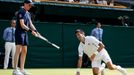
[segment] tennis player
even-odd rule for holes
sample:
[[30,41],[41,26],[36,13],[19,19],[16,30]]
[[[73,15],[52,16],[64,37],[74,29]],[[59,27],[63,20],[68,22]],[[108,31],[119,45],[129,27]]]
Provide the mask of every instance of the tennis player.
[[80,75],[80,71],[79,69],[81,68],[82,60],[79,58],[83,56],[83,52],[90,58],[91,62],[92,69],[93,73],[93,75],[99,75],[99,74],[103,69],[101,63],[101,61],[104,61],[109,69],[112,70],[117,70],[123,74],[121,75],[127,75],[127,71],[125,69],[118,65],[113,64],[111,59],[108,53],[105,48],[104,44],[94,37],[92,36],[85,36],[85,34],[83,30],[79,29],[78,28],[75,32],[75,34],[77,38],[80,42],[80,43],[78,48],[79,52],[78,67],[76,75]]

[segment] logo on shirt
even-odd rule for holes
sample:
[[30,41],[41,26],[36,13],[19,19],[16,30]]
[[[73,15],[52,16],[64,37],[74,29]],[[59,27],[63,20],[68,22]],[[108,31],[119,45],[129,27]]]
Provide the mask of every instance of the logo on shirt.
[[90,45],[90,43],[87,44]]

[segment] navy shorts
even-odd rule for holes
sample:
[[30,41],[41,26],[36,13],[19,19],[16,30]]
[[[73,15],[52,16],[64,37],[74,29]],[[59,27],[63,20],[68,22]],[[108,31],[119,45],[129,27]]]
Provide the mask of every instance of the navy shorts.
[[16,45],[20,45],[27,46],[28,44],[28,36],[27,32],[25,32],[21,33],[16,31],[15,34],[15,41]]

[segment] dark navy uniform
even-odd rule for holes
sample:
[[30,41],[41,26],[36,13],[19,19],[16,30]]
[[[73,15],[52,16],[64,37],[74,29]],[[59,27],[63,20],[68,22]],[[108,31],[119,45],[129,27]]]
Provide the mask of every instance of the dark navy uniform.
[[31,18],[30,13],[23,8],[22,8],[18,11],[16,25],[15,38],[16,42],[15,40],[16,45],[28,45],[28,35],[26,30],[22,28],[20,24],[20,20],[23,19],[24,20],[24,24],[29,27],[30,25],[30,20]]

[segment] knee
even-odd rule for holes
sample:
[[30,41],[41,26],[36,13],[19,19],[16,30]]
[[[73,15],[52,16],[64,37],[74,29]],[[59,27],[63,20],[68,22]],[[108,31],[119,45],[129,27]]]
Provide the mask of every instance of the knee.
[[99,75],[99,72],[97,71],[93,71],[93,75]]
[[114,70],[115,69],[113,65],[108,67],[110,70]]
[[26,51],[28,50],[24,49],[23,48],[22,53],[26,54],[28,52]]
[[107,67],[111,70],[115,70],[115,66],[116,65],[112,64],[112,62],[108,62],[107,65]]
[[15,53],[20,54],[21,53],[21,49],[16,49]]
[[25,50],[21,51],[26,54],[28,52]]
[[96,72],[94,72],[93,75],[100,75]]

